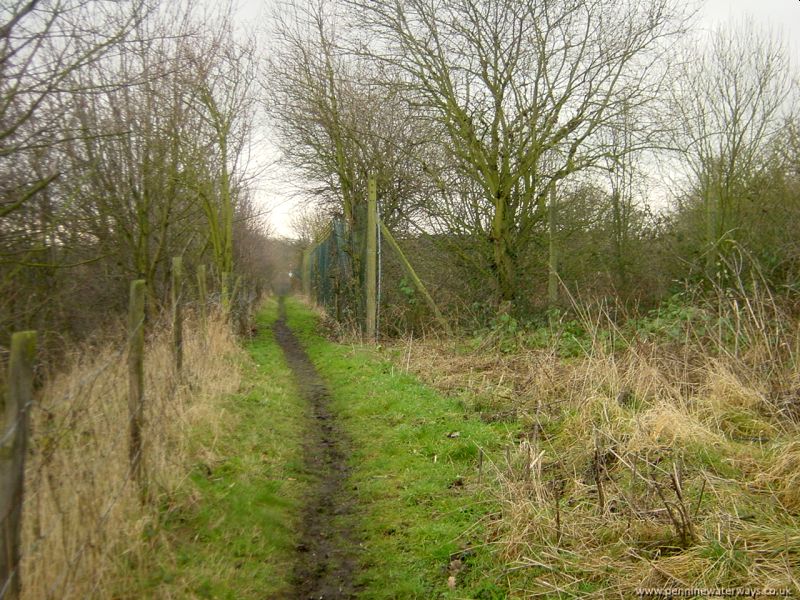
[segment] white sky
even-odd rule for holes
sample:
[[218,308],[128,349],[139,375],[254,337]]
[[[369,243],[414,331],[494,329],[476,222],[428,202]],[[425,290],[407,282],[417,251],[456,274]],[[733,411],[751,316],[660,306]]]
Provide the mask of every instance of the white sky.
[[[795,70],[800,68],[800,0],[706,0],[701,4],[698,27],[705,29],[711,29],[724,22],[743,19],[753,20],[783,35],[790,47]],[[256,190],[256,200],[259,205],[270,212],[269,219],[276,234],[286,236],[293,236],[290,222],[292,214],[300,208],[298,200],[293,197],[298,181],[291,171],[276,165],[260,178]],[[266,35],[260,24],[267,25],[267,16],[272,0],[239,0],[239,22],[247,29],[262,29],[260,36]],[[252,153],[252,162],[258,166],[276,162],[279,158],[278,153],[269,140],[269,132],[265,129],[260,132]]]

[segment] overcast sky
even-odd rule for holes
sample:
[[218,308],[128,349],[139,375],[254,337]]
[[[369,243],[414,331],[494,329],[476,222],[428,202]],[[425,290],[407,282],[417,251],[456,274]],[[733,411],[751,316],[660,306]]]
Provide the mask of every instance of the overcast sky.
[[[698,27],[709,30],[722,23],[744,19],[756,21],[782,35],[789,45],[795,69],[800,68],[800,0],[706,0],[701,4]],[[270,219],[274,230],[278,235],[291,236],[292,232],[290,224],[291,214],[298,209],[298,202],[292,199],[292,192],[295,188],[291,172],[281,168],[274,168],[260,180],[256,194],[257,202],[266,209],[271,210]],[[256,23],[264,23],[270,0],[239,0],[241,23],[249,29]],[[274,161],[277,157],[275,150],[269,145],[268,132],[264,132],[260,141],[253,149],[253,164],[264,164]]]

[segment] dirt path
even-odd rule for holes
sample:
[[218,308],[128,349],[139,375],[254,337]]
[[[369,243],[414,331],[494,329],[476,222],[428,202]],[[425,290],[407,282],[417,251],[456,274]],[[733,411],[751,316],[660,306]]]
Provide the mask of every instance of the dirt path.
[[358,544],[355,538],[354,515],[354,501],[347,489],[347,441],[329,406],[330,400],[328,391],[308,356],[286,323],[284,301],[280,297],[279,318],[274,327],[274,334],[295,377],[301,393],[309,404],[311,419],[304,442],[305,466],[312,477],[312,489],[308,495],[302,516],[301,533],[293,579],[294,583],[294,597],[298,599],[337,599],[356,598],[354,577]]

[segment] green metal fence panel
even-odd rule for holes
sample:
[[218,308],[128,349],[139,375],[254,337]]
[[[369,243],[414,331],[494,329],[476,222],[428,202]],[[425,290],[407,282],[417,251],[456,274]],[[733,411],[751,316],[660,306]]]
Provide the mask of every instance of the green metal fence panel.
[[311,294],[316,303],[323,307],[333,316],[339,320],[345,320],[354,317],[354,305],[352,277],[353,263],[349,249],[350,245],[350,237],[346,223],[341,219],[334,219],[326,230],[313,246],[308,256],[308,264]]

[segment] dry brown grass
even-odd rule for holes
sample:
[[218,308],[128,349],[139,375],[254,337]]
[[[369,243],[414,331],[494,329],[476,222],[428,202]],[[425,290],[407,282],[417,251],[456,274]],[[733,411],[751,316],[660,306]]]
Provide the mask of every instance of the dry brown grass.
[[[407,341],[396,348],[397,361],[443,392],[458,395],[488,420],[506,419],[522,429],[513,445],[493,462],[494,475],[486,484],[501,506],[492,534],[498,549],[497,577],[509,582],[516,595],[527,597],[630,597],[636,587],[774,587],[800,592],[800,402],[797,353],[800,343],[798,323],[780,312],[770,297],[734,295],[719,298],[705,330],[687,320],[682,341],[623,333],[603,311],[581,319],[590,341],[581,356],[559,357],[555,331],[552,346],[506,353],[485,346],[471,352],[442,340]],[[621,349],[610,350],[604,331],[628,336]]]
[[31,412],[30,454],[27,463],[23,512],[22,571],[23,597],[31,600],[115,597],[127,578],[135,579],[142,554],[147,551],[146,537],[154,531],[159,501],[173,493],[188,474],[190,453],[188,432],[200,422],[211,426],[224,421],[220,399],[238,388],[240,376],[236,356],[240,351],[227,326],[218,318],[210,320],[207,335],[203,337],[192,323],[186,323],[184,374],[179,382],[173,371],[169,329],[165,329],[147,341],[145,365],[146,381],[143,463],[151,501],[143,505],[129,469],[128,446],[127,372],[124,340],[88,351],[80,349],[66,359],[64,369],[45,384]]

